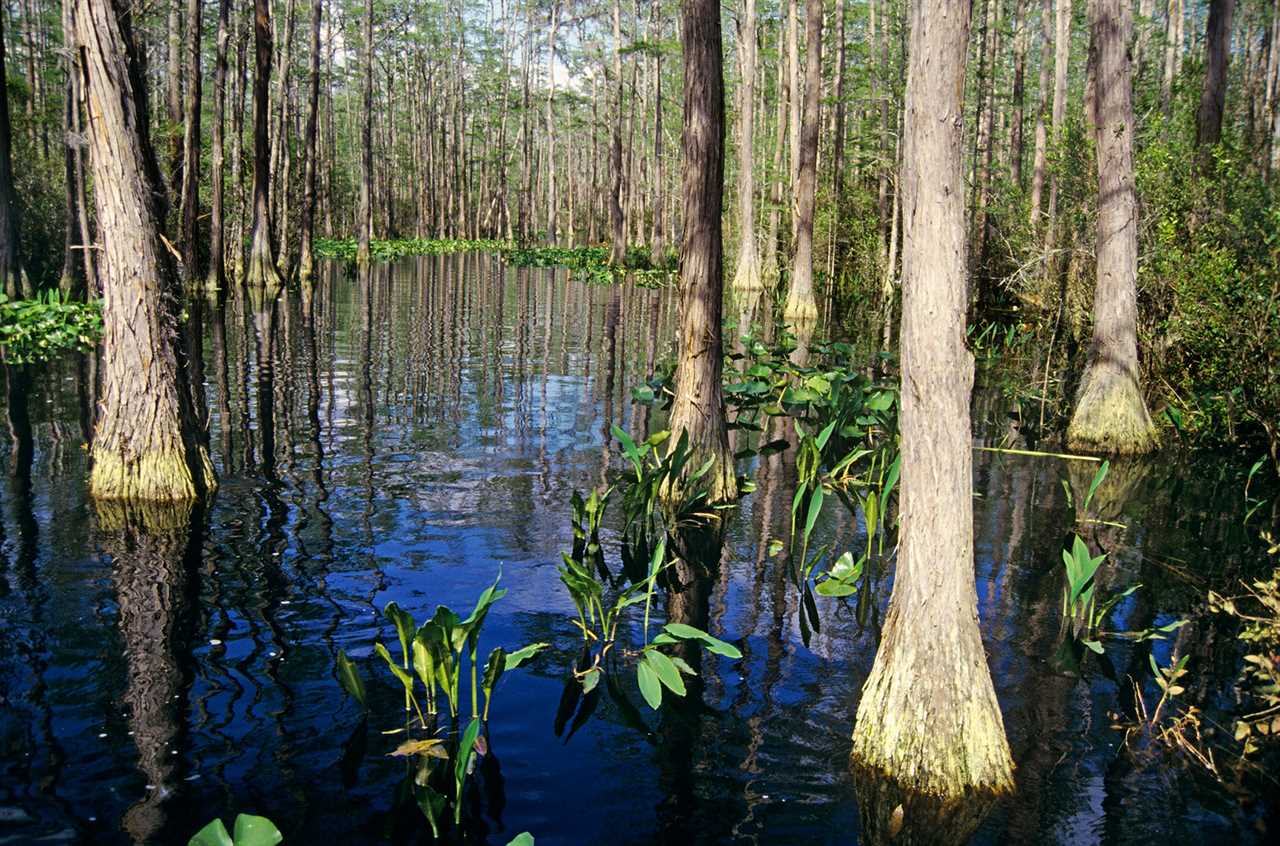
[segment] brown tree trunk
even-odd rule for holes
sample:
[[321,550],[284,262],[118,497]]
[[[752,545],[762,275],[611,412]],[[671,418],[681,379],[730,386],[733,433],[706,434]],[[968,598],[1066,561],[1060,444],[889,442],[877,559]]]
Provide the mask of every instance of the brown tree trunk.
[[189,287],[196,283],[198,271],[197,221],[199,208],[199,189],[201,136],[200,131],[201,103],[201,68],[202,0],[187,0],[187,80],[184,124],[182,138],[183,149],[182,188],[180,207],[180,244],[183,282]]
[[1046,121],[1050,102],[1049,93],[1051,60],[1053,48],[1052,36],[1054,0],[1043,0],[1041,20],[1041,52],[1039,73],[1037,114],[1036,118],[1029,220],[1033,229],[1039,226],[1044,183],[1046,175],[1048,134]]
[[206,285],[206,289],[220,291],[226,288],[226,270],[224,241],[225,225],[224,199],[225,195],[225,180],[223,169],[225,145],[226,80],[228,65],[228,49],[231,0],[219,0],[219,13],[216,40],[216,51],[214,81],[214,105],[210,169],[211,185],[210,262]]
[[[75,111],[79,108],[75,93],[75,58],[73,30],[70,4],[63,2],[61,9],[61,20],[65,44],[68,48],[64,57],[63,149],[64,201],[64,257],[59,286],[62,296],[84,298],[84,277],[77,272],[80,259],[89,252],[79,241],[79,227],[78,194],[76,190],[76,158]],[[4,78],[0,67],[0,79]]]
[[821,0],[806,0],[806,59],[804,99],[795,198],[795,239],[789,292],[784,314],[787,321],[793,324],[809,323],[816,320],[818,313],[813,291],[813,239],[819,116],[819,97],[821,85],[821,37],[823,8]]
[[289,205],[291,158],[289,138],[294,134],[289,125],[290,104],[292,95],[291,85],[292,49],[294,38],[297,0],[290,0],[286,8],[286,20],[284,40],[277,82],[275,129],[272,139],[270,172],[273,180],[273,187],[269,193],[272,206],[272,222],[275,227],[277,250],[276,262],[282,276],[288,279],[291,269],[291,260],[289,254]]
[[966,237],[962,156],[964,79],[969,22],[968,2],[917,0],[912,4],[906,108],[903,187],[904,245],[903,261],[900,543],[896,575],[880,645],[858,708],[852,751],[864,832],[871,843],[961,843],[972,833],[994,797],[1013,789],[1012,763],[978,625],[973,542],[970,401],[974,363],[965,345],[966,285]]
[[[692,457],[685,465],[689,473],[709,460],[713,463],[705,477],[711,502],[727,502],[737,497],[735,467],[729,446],[722,391],[723,352],[721,339],[723,270],[722,218],[724,170],[724,95],[720,9],[718,0],[683,0],[681,25],[684,60],[684,103],[682,191],[684,227],[680,259],[680,315],[679,356],[675,373],[675,397],[670,419],[673,448],[686,433]],[[678,491],[664,491],[668,499],[678,498]]]
[[[1070,59],[1072,8],[1071,0],[1057,0],[1054,71],[1054,91],[1052,111],[1051,139],[1055,143],[1061,143],[1066,114],[1068,68]],[[1053,255],[1056,242],[1056,218],[1059,184],[1056,169],[1049,174],[1049,194],[1044,235],[1045,275],[1051,278],[1056,263]]]
[[195,423],[184,358],[178,344],[174,270],[162,242],[155,199],[160,183],[141,102],[145,92],[131,43],[129,8],[95,0],[77,0],[74,14],[86,85],[88,143],[92,154],[97,218],[102,241],[103,323],[102,383],[97,422],[91,448],[90,494],[96,498],[169,501],[191,500],[216,487],[213,469]]
[[[743,0],[737,40],[742,82],[739,87],[738,175],[739,248],[733,286],[735,291],[748,297],[756,297],[762,288],[759,250],[755,229],[755,190],[753,149],[755,96],[755,81],[757,65],[756,22],[756,0]],[[750,327],[739,327],[744,331]]]
[[372,134],[373,47],[372,42],[373,0],[366,0],[364,35],[365,45],[363,88],[363,111],[361,135],[361,179],[357,220],[357,263],[363,267],[369,263],[373,224],[372,188],[373,170]]
[[622,205],[623,177],[622,145],[623,91],[621,56],[621,44],[620,0],[613,0],[613,73],[615,88],[615,99],[610,154],[611,183],[609,199],[610,234],[610,264],[621,267],[624,263],[626,250],[625,224]]
[[274,291],[283,284],[276,265],[269,197],[270,182],[269,161],[269,129],[268,94],[272,60],[272,31],[270,15],[270,0],[255,0],[254,15],[255,68],[253,88],[254,130],[254,159],[252,213],[252,236],[246,278],[249,288]]
[[554,102],[556,88],[554,72],[556,49],[556,41],[560,20],[560,0],[553,0],[550,12],[550,27],[548,35],[548,91],[545,105],[546,141],[546,180],[547,197],[546,216],[548,241],[554,245],[558,240],[557,214],[559,198],[557,194],[555,153],[556,145]]
[[1013,113],[1010,126],[1010,178],[1015,188],[1021,191],[1025,142],[1024,136],[1025,80],[1026,53],[1029,36],[1026,11],[1027,0],[1017,0],[1014,23],[1014,71],[1012,87],[1012,99]]
[[773,177],[770,192],[770,205],[769,222],[764,245],[764,265],[762,269],[762,282],[766,288],[772,288],[779,278],[778,244],[783,200],[784,162],[787,133],[787,108],[785,59],[779,54],[777,77],[777,100],[775,122],[775,140],[772,165]]
[[[653,71],[655,80],[654,105],[654,174],[652,196],[653,227],[651,241],[651,264],[656,267],[667,267],[668,263],[664,219],[664,181],[662,87],[661,72],[661,52],[655,49]],[[655,20],[659,28],[655,37],[661,40],[661,35],[665,28],[659,15],[659,3],[653,6]]]
[[183,0],[169,0],[167,24],[166,110],[168,125],[165,132],[168,142],[170,207],[173,202],[172,195],[180,194],[182,182],[181,170],[183,161],[182,130],[183,121],[181,75],[181,14]]
[[[19,257],[19,238],[18,215],[13,179],[11,148],[11,127],[8,103],[8,89],[6,85],[0,93],[0,292],[11,298],[21,298],[29,295],[27,278]],[[4,20],[5,15],[0,14],[0,80],[6,79]]]
[[[799,57],[799,0],[788,0],[787,35],[786,43],[789,87],[788,97],[789,115],[789,183],[793,198],[797,195],[799,172],[802,96]],[[791,217],[791,244],[796,237],[796,219],[794,212]]]
[[1197,117],[1197,127],[1196,140],[1197,146],[1206,147],[1215,145],[1220,141],[1226,90],[1231,36],[1232,20],[1236,0],[1211,0],[1206,27],[1205,46],[1205,73]]
[[[312,10],[309,106],[305,135],[304,164],[304,191],[301,221],[301,240],[299,262],[299,280],[304,287],[310,286],[313,276],[313,247],[317,170],[316,155],[320,81],[320,40],[323,0],[312,0]],[[419,222],[419,235],[423,231]]]
[[1137,316],[1138,212],[1133,164],[1133,137],[1134,123],[1128,43],[1131,35],[1132,13],[1127,0],[1092,0],[1090,62],[1095,82],[1092,120],[1096,140],[1099,189],[1097,224],[1097,279],[1094,302],[1094,323],[1092,343],[1067,434],[1070,449],[1116,454],[1146,453],[1158,447],[1157,434],[1145,404],[1139,377],[1136,331]]

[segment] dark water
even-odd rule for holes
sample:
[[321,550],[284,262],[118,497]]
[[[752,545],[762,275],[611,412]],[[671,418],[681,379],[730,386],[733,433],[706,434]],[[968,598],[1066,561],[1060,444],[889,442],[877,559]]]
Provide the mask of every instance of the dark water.
[[[68,359],[30,375],[10,374],[9,435],[0,447],[0,842],[181,843],[210,818],[247,810],[272,817],[294,844],[379,841],[404,763],[385,756],[397,739],[379,733],[401,722],[401,701],[370,647],[396,638],[378,611],[393,599],[422,620],[442,603],[465,612],[500,570],[509,593],[489,616],[483,647],[550,641],[557,647],[504,679],[493,704],[491,738],[506,790],[499,821],[487,819],[494,845],[528,829],[540,843],[856,843],[859,819],[846,760],[858,696],[876,650],[876,621],[860,628],[851,607],[820,598],[824,630],[804,649],[781,563],[766,555],[769,539],[785,535],[793,484],[783,455],[757,469],[759,488],[734,515],[719,578],[709,589],[709,629],[742,647],[742,662],[707,661],[702,708],[685,721],[649,716],[650,735],[628,727],[608,699],[567,744],[552,727],[577,636],[555,565],[571,540],[566,499],[619,469],[604,436],[611,421],[637,432],[655,424],[629,390],[669,348],[672,301],[659,291],[586,287],[547,270],[515,272],[481,256],[421,260],[377,269],[366,285],[331,268],[318,286],[310,324],[296,295],[259,309],[239,299],[201,314],[211,442],[223,486],[206,512],[189,515],[97,515],[85,497],[86,362]],[[1131,843],[1264,840],[1254,821],[1208,782],[1163,755],[1122,755],[1110,714],[1131,707],[1130,672],[1154,701],[1145,646],[1109,646],[1119,684],[1088,664],[1082,678],[1053,670],[1062,574],[1058,550],[1074,521],[1059,480],[1070,475],[1067,462],[975,452],[977,574],[984,636],[1015,759],[1019,789],[986,820],[979,842]],[[1217,463],[1167,459],[1128,475],[1117,473],[1101,510],[1128,529],[1098,528],[1093,538],[1111,553],[1105,586],[1146,585],[1117,612],[1123,629],[1163,623],[1202,609],[1206,589],[1255,564],[1240,523],[1240,474]],[[1173,649],[1193,655],[1189,697],[1209,710],[1229,705],[1237,655],[1231,633],[1201,621],[1154,650],[1162,664]],[[338,650],[358,658],[371,690],[374,711],[367,729],[334,678]],[[997,443],[1009,429],[998,390],[974,398],[985,443]],[[846,548],[861,543],[861,529],[836,507],[828,510],[824,538]],[[363,739],[368,754],[353,772],[350,750]]]

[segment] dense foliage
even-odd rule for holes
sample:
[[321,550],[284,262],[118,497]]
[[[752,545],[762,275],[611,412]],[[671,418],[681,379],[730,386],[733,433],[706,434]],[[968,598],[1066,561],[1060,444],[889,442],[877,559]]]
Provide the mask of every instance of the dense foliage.
[[31,300],[10,300],[0,292],[0,358],[11,364],[27,364],[47,361],[64,350],[89,349],[98,341],[102,331],[101,305],[96,301],[87,303],[64,299],[56,290],[49,290]]

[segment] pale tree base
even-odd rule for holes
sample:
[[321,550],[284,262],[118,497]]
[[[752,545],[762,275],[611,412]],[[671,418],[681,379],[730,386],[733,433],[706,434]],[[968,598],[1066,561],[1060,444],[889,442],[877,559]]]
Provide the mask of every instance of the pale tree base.
[[783,316],[785,321],[789,324],[793,325],[807,324],[811,325],[817,322],[818,314],[818,308],[811,294],[807,296],[793,294],[788,297]]
[[[972,634],[945,635],[946,643],[921,635],[918,627],[906,620],[894,621],[892,608],[880,650],[863,692],[856,719],[851,760],[857,781],[863,828],[869,843],[961,844],[971,835],[997,797],[1013,790],[1012,761],[975,619]],[[951,632],[954,628],[934,621],[930,624],[939,632]]]
[[247,263],[245,284],[251,290],[260,290],[274,293],[279,291],[284,286],[284,282],[268,249],[264,250],[255,247]]
[[1074,451],[1114,455],[1137,455],[1152,452],[1159,447],[1158,431],[1151,419],[1140,390],[1135,380],[1124,375],[1100,370],[1091,366],[1086,372],[1078,396],[1076,407],[1067,430],[1067,447]]
[[200,445],[193,448],[194,469],[188,462],[186,452],[180,449],[158,450],[127,459],[118,452],[95,446],[91,451],[92,465],[89,482],[90,496],[97,500],[122,500],[142,502],[183,502],[195,500],[203,494],[212,492],[217,488],[216,476],[207,451]]
[[742,251],[737,262],[735,274],[732,283],[732,289],[737,295],[758,296],[764,289],[761,267],[758,255],[753,249],[748,248]]

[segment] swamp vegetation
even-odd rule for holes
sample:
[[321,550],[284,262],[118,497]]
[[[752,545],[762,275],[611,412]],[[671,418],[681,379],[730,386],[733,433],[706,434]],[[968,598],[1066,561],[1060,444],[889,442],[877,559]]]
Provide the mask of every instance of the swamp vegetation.
[[736,843],[1271,842],[1280,823],[1280,6],[1276,0],[680,0],[12,0],[0,4],[0,412],[0,842],[185,843]]

